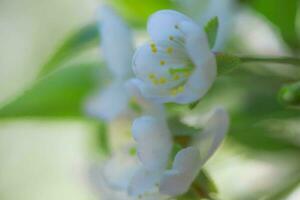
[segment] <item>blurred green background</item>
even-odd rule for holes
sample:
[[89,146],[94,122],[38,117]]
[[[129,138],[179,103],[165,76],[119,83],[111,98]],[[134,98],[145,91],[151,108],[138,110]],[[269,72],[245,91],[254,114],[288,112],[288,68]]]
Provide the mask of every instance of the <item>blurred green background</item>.
[[[83,110],[83,103],[89,93],[106,82],[107,74],[98,46],[101,42],[95,24],[95,10],[102,1],[90,0],[55,0],[51,1],[23,0],[0,0],[0,161],[0,200],[57,200],[61,199],[86,200],[98,199],[97,191],[91,190],[86,175],[90,164],[100,156],[104,146],[103,135],[105,128],[99,129],[99,124],[85,116]],[[300,68],[286,65],[271,64],[265,65],[256,63],[243,66],[234,72],[219,77],[214,87],[192,112],[185,105],[175,109],[170,108],[171,114],[180,114],[189,123],[197,124],[202,119],[200,114],[217,104],[222,104],[230,111],[232,127],[224,145],[208,163],[206,167],[218,187],[220,200],[248,200],[265,199],[272,200],[281,199],[296,200],[300,199],[300,190],[297,190],[300,180],[300,121],[298,108],[281,104],[278,100],[278,91],[283,86],[300,80]],[[299,0],[234,0],[228,14],[223,13],[225,7],[219,6],[213,15],[220,15],[221,21],[227,24],[225,51],[241,55],[299,56],[299,33],[300,29]],[[154,11],[167,8],[179,10],[189,15],[200,22],[209,2],[205,0],[112,0],[108,2],[125,18],[134,31],[138,44],[148,39],[145,32],[146,19]],[[111,142],[117,146],[121,133],[116,133],[115,129],[123,128],[122,123],[108,125],[107,129],[112,131]],[[129,125],[125,123],[124,130]]]

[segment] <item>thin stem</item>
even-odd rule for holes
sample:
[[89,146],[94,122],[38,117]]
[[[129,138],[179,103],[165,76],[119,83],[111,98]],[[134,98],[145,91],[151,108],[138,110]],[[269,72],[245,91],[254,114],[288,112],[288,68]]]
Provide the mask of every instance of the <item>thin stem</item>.
[[288,57],[250,57],[244,56],[246,57],[240,57],[240,61],[243,63],[256,62],[265,62],[274,63],[289,64],[297,66],[300,66],[300,58]]

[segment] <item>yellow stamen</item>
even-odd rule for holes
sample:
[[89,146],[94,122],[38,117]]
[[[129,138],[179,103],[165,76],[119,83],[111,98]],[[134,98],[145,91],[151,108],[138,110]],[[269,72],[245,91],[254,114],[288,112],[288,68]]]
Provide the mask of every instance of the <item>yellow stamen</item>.
[[167,63],[163,60],[161,60],[160,63],[161,66],[165,65]]
[[162,77],[159,79],[159,83],[161,84],[165,84],[167,82],[166,78]]
[[149,79],[152,79],[150,80],[155,79],[156,79],[156,75],[154,74],[150,74],[148,75]]
[[184,73],[184,77],[187,78],[191,75],[191,72],[189,71],[185,72]]
[[185,87],[183,86],[179,86],[177,89],[177,93],[182,93],[184,91]]
[[177,74],[176,73],[173,77],[173,80],[179,80],[180,78],[181,77]]
[[166,50],[166,51],[168,54],[172,54],[173,52],[173,48],[172,47],[168,47]]
[[173,36],[169,36],[169,40],[173,41],[174,39],[174,37]]

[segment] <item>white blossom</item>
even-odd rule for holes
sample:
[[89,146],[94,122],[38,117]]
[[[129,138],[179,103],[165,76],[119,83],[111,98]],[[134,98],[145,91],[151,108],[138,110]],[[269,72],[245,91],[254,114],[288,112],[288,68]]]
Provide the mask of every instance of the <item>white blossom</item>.
[[146,114],[151,114],[163,115],[163,106],[151,102],[143,98],[134,84],[133,80],[129,80],[133,75],[131,67],[133,52],[133,38],[130,30],[120,17],[115,13],[113,9],[107,6],[103,6],[98,9],[97,14],[99,26],[99,30],[101,39],[101,48],[104,60],[112,75],[112,79],[109,85],[103,89],[102,88],[93,95],[89,97],[86,103],[85,108],[88,115],[109,121],[113,120],[121,116],[132,113],[132,110],[129,105],[136,102]]
[[[173,143],[171,134],[166,123],[161,119],[150,116],[144,116],[136,119],[133,124],[132,129],[132,133],[137,145],[131,145],[115,153],[103,164],[92,169],[90,175],[90,180],[93,184],[93,186],[101,196],[103,200],[117,199],[124,200],[161,200],[174,199],[179,195],[183,194],[188,191],[192,183],[202,167],[218,148],[223,140],[229,128],[229,120],[227,112],[221,108],[216,108],[210,114],[202,132],[196,135],[192,140],[193,142],[187,147],[181,150],[176,154],[174,159],[171,158],[171,151]],[[166,169],[171,159],[173,160],[171,169]]]
[[170,155],[172,144],[171,134],[167,126],[163,121],[150,116],[146,116],[136,119],[133,125],[133,135],[137,143],[137,150],[139,159],[142,164],[140,169],[135,173],[129,185],[128,191],[130,195],[137,196],[141,196],[148,193],[150,191],[158,190],[160,194],[171,196],[177,196],[183,194],[188,191],[193,181],[196,177],[202,167],[217,149],[223,140],[229,128],[229,118],[227,112],[221,108],[217,108],[212,111],[203,131],[193,138],[193,143],[189,146],[179,151],[176,155],[171,169],[167,171],[167,166]]
[[159,103],[172,102],[181,103],[181,104],[194,102],[203,96],[209,90],[216,78],[217,70],[215,57],[209,48],[207,37],[202,28],[189,18],[182,14],[172,10],[163,10],[155,13],[148,19],[148,32],[154,41],[139,48],[134,55],[133,64],[133,69],[138,80],[138,84],[144,96],[149,99]]

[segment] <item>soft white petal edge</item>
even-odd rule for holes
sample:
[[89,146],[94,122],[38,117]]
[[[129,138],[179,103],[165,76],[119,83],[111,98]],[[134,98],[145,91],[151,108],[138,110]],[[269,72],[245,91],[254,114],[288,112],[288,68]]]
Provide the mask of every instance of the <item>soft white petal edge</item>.
[[196,26],[192,23],[185,21],[180,24],[180,28],[186,35],[186,49],[189,55],[196,67],[195,71],[193,73],[187,81],[185,91],[177,96],[177,103],[190,103],[199,99],[204,96],[213,84],[217,76],[217,67],[216,60],[214,54],[210,50],[207,37],[203,30],[200,27]]
[[175,29],[175,25],[179,25],[182,21],[187,21],[191,23],[195,23],[192,19],[185,15],[181,13],[174,10],[161,10],[156,12],[150,16],[147,25],[147,30],[150,35],[151,39],[155,41],[161,41],[166,39],[171,35],[176,37],[182,34],[179,31]]
[[204,128],[203,132],[199,136],[195,138],[195,145],[197,145],[200,149],[202,162],[205,163],[215,152],[221,144],[225,137],[227,132],[228,132],[230,124],[230,120],[228,112],[222,107],[215,107],[210,113],[207,121]]
[[151,116],[144,116],[139,118],[138,118],[133,122],[132,131],[133,137],[137,143],[137,148],[138,156],[144,167],[149,170],[160,170],[165,168],[168,161],[172,146],[172,142],[170,133],[167,126],[166,122],[158,118],[155,118]]
[[132,196],[137,196],[142,195],[148,192],[155,191],[155,186],[158,185],[159,182],[161,178],[163,171],[164,170],[158,170],[150,171],[143,167],[141,167],[134,175],[129,184],[128,190],[128,194]]
[[175,196],[183,194],[188,191],[194,179],[195,179],[201,168],[201,159],[199,151],[196,147],[188,147],[178,152],[175,158],[172,169],[165,172],[161,181],[160,186],[160,191],[163,195],[164,194],[172,196]]
[[130,75],[131,71],[131,63],[133,52],[133,41],[131,31],[123,21],[115,12],[111,7],[106,5],[107,6],[100,6],[97,11],[97,17],[98,25],[101,37],[101,45],[104,58],[108,66],[114,75],[119,79],[126,78]]
[[110,121],[124,114],[129,111],[128,105],[129,97],[122,83],[114,82],[106,88],[91,96],[87,99],[85,106],[85,110],[87,114],[93,117],[95,117],[108,121]]

